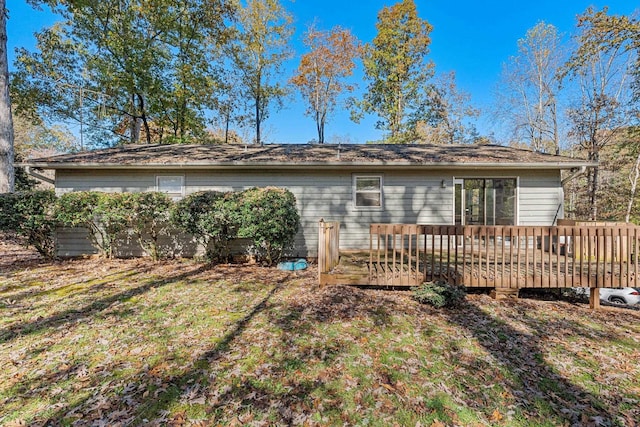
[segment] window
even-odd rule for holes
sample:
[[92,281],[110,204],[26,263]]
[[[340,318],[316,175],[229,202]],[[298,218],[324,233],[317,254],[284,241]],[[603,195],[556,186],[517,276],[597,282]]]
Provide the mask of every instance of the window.
[[479,179],[461,179],[455,181],[455,224],[460,225],[516,225],[516,198],[517,180],[513,178],[503,178]]
[[382,192],[383,184],[381,175],[358,175],[354,177],[354,206],[358,209],[382,209]]
[[157,176],[156,180],[157,182],[157,191],[166,193],[170,197],[174,200],[181,199],[184,195],[184,176]]

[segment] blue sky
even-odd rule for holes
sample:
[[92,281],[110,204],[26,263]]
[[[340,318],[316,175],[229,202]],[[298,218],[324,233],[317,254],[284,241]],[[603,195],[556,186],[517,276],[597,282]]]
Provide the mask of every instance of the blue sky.
[[[490,106],[503,63],[516,53],[517,40],[525,35],[526,31],[540,21],[551,23],[568,36],[574,31],[576,15],[582,13],[589,5],[599,9],[607,5],[612,14],[632,14],[640,5],[636,0],[589,1],[575,0],[544,0],[524,1],[502,0],[416,0],[419,15],[433,26],[430,57],[436,65],[436,71],[456,71],[459,88],[471,94],[473,104],[486,112]],[[366,1],[324,0],[280,0],[294,17],[296,30],[293,43],[299,54],[286,66],[284,78],[290,78],[303,52],[302,38],[308,24],[317,19],[318,27],[327,29],[337,25],[350,29],[362,42],[370,42],[374,36],[377,14],[383,7],[393,5],[395,1],[370,0]],[[265,125],[267,143],[304,143],[316,137],[315,122],[304,115],[304,106],[299,98],[294,97],[285,102],[285,108],[271,114]],[[51,14],[34,10],[23,0],[9,0],[8,45],[10,64],[13,59],[14,47],[32,47],[34,43],[33,33],[44,26],[51,24],[56,20]],[[376,117],[367,117],[359,125],[350,121],[348,111],[340,108],[329,120],[326,130],[327,143],[338,139],[357,143],[381,139],[382,133],[374,128]],[[481,133],[499,132],[499,128],[483,116],[477,124]],[[361,91],[367,86],[359,74],[353,78]]]

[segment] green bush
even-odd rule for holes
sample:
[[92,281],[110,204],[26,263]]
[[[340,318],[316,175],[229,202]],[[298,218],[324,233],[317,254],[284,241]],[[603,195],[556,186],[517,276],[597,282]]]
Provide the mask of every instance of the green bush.
[[114,251],[122,236],[129,228],[131,212],[131,193],[99,193],[97,208],[95,212],[98,220],[98,224],[102,232],[102,242],[101,249],[108,258],[114,257]]
[[299,226],[299,217],[294,196],[290,191],[276,188],[253,188],[239,193],[229,192],[225,193],[212,191],[191,194],[174,205],[171,215],[171,220],[174,225],[191,234],[205,246],[207,258],[211,260],[228,261],[230,252],[229,247],[232,240],[238,238],[246,238],[251,239],[256,256],[272,265],[292,243]]
[[238,236],[242,238],[248,238],[252,240],[256,254],[270,265],[279,260],[285,250],[292,245],[299,226],[299,217],[295,197],[289,190],[271,187],[265,188],[253,188],[239,193],[236,213],[240,225]]
[[113,257],[115,244],[119,234],[126,230],[129,222],[130,207],[128,201],[130,195],[125,193],[106,193],[90,191],[72,192],[63,194],[58,200],[57,220],[65,227],[81,227],[88,230],[91,243],[96,247],[102,256]]
[[142,193],[133,193],[129,195],[128,205],[130,210],[129,215],[129,225],[131,233],[134,234],[142,249],[155,261],[161,258],[162,254],[159,245],[159,240],[160,236],[167,233],[171,225],[169,219],[171,210],[173,203],[169,196],[164,193],[156,192],[146,192]]
[[23,241],[25,246],[32,247],[44,257],[50,259],[56,256],[55,236],[56,220],[54,215],[56,202],[55,193],[51,190],[39,190],[0,194],[0,231],[15,235]]
[[451,285],[442,281],[425,283],[412,289],[414,299],[421,303],[431,305],[436,308],[449,307],[455,307],[460,305],[465,300],[466,294],[463,287]]
[[229,247],[231,240],[237,237],[236,197],[234,193],[227,193],[212,191],[194,193],[189,195],[174,205],[171,214],[171,222],[177,227],[193,235],[205,247],[207,260],[226,262],[229,258]]

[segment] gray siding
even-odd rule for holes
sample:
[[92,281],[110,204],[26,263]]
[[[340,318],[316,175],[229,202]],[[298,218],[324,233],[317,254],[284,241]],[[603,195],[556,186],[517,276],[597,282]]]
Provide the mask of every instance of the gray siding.
[[546,173],[540,172],[521,176],[519,187],[519,203],[520,225],[544,225],[548,226],[555,225],[558,218],[564,218],[564,197],[559,173]]
[[[223,171],[182,170],[143,171],[105,170],[88,171],[58,170],[56,178],[57,193],[88,190],[115,192],[127,191],[135,192],[156,190],[156,175],[184,175],[187,194],[203,190],[236,191],[254,187],[274,186],[288,188],[296,197],[301,219],[301,229],[295,240],[295,256],[314,256],[317,251],[317,223],[322,218],[328,221],[341,221],[341,249],[360,249],[369,247],[369,223],[394,223],[453,224],[454,178],[477,177],[513,177],[519,179],[519,225],[551,225],[562,196],[559,171],[503,171],[499,173],[475,172],[376,170],[360,171],[356,174],[382,174],[384,183],[383,196],[383,210],[355,210],[353,200],[352,187],[354,171],[341,170],[325,171],[311,170],[270,171],[261,170]],[[71,256],[89,252],[91,248],[87,241],[76,233],[65,231],[58,236],[62,254]]]

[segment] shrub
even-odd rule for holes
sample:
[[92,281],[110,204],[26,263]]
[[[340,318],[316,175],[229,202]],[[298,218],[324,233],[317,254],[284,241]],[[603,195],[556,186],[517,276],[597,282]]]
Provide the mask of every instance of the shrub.
[[207,260],[226,262],[229,258],[229,244],[237,235],[236,196],[232,193],[227,193],[212,191],[195,193],[189,195],[175,204],[171,214],[171,220],[174,225],[191,234],[202,243],[205,248]]
[[96,213],[98,224],[102,232],[101,250],[107,257],[112,258],[114,255],[114,250],[123,232],[127,231],[130,223],[131,209],[131,193],[99,193],[98,202]]
[[41,190],[37,191],[28,191],[13,193],[0,194],[0,230],[17,236],[23,241],[25,246],[35,248],[37,252],[47,259],[55,258],[56,253],[55,238],[54,234],[56,226],[55,212],[56,198],[55,193],[51,190]]
[[246,190],[239,194],[238,207],[236,213],[239,217],[240,227],[238,233],[239,237],[251,239],[257,255],[262,256],[263,260],[270,265],[279,260],[286,249],[292,245],[299,226],[299,215],[297,210],[295,197],[289,190],[270,187],[265,188],[254,188]]
[[125,193],[105,193],[89,191],[64,193],[59,199],[57,218],[61,224],[67,227],[82,227],[88,230],[91,243],[96,247],[102,256],[112,257],[114,253],[114,245],[119,234],[127,229],[129,208],[128,201],[129,195]]
[[129,226],[131,231],[136,237],[142,249],[156,262],[161,256],[161,252],[159,248],[159,239],[161,235],[167,233],[170,227],[169,217],[171,208],[173,203],[169,196],[164,193],[156,192],[130,193],[128,204],[130,209],[129,216]]
[[421,303],[431,305],[436,308],[449,307],[455,307],[459,305],[465,300],[466,294],[463,287],[451,285],[445,282],[440,281],[425,283],[412,289],[414,299]]

